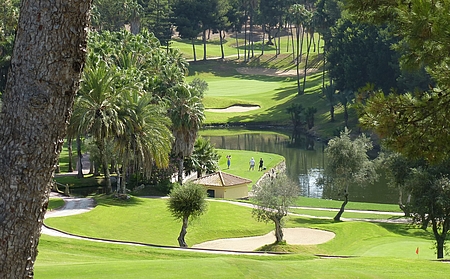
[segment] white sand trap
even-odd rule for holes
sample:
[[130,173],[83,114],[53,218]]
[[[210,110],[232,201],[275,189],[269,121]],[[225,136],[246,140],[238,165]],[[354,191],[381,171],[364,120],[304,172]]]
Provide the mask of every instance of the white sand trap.
[[[222,239],[210,241],[199,244],[193,246],[193,248],[201,248],[223,250],[246,251],[252,251],[264,245],[273,243],[276,239],[273,231],[263,236],[236,238]],[[321,230],[304,228],[284,228],[283,231],[284,235],[284,239],[288,244],[299,245],[312,245],[324,243],[334,238],[335,234],[331,232]]]
[[246,112],[258,109],[261,107],[257,106],[239,106],[235,105],[237,106],[231,106],[227,108],[223,109],[206,109],[206,111],[211,112],[227,113],[234,112]]

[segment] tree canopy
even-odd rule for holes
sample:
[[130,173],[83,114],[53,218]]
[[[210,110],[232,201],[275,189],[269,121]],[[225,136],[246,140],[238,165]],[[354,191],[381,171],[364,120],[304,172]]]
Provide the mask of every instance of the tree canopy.
[[364,182],[371,182],[376,180],[378,176],[377,175],[374,162],[370,160],[367,152],[372,149],[372,141],[363,134],[352,140],[350,136],[350,131],[346,128],[339,136],[330,140],[325,150],[325,155],[327,156],[328,160],[325,170],[324,179],[321,183],[331,187],[342,194],[344,198],[344,201],[340,210],[334,218],[338,222],[349,200],[348,198],[349,194],[348,189],[350,183],[356,183],[360,185]]
[[184,185],[176,185],[174,189],[170,192],[169,197],[168,204],[168,208],[174,218],[182,220],[182,228],[179,235],[178,240],[180,247],[188,247],[185,241],[185,235],[187,234],[188,222],[193,219],[197,218],[206,212],[207,208],[207,204],[206,199],[207,196],[206,189],[201,185],[193,183],[187,183]]
[[408,2],[388,1],[378,2],[349,0],[350,11],[360,18],[370,22],[390,24],[391,32],[400,39],[395,48],[402,54],[401,63],[402,68],[419,68],[424,66],[436,84],[431,86],[428,92],[413,92],[409,94],[397,96],[393,95],[385,96],[381,93],[376,94],[367,104],[362,116],[362,122],[364,126],[375,130],[385,141],[388,146],[412,158],[425,158],[431,162],[438,162],[448,158],[450,149],[448,144],[450,137],[447,117],[450,101],[450,72],[449,61],[450,39],[446,32],[450,21],[449,9],[450,1],[446,0],[430,1],[413,0]]
[[283,225],[283,219],[288,213],[289,206],[292,205],[299,194],[299,189],[298,185],[288,178],[285,173],[278,173],[277,176],[264,181],[256,188],[253,199],[256,207],[252,211],[253,216],[259,221],[268,222],[274,222],[275,230],[276,242],[280,244],[283,240],[283,233],[282,229]]

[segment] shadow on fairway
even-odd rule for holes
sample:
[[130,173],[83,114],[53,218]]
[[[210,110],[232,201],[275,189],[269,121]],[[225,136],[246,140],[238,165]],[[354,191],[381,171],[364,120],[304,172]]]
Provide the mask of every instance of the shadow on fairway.
[[321,225],[334,224],[335,222],[331,219],[316,219],[297,217],[292,217],[292,216],[288,218],[290,222],[296,223],[304,225]]
[[387,230],[396,234],[404,236],[413,237],[418,237],[427,239],[434,240],[434,237],[432,232],[431,229],[425,230],[420,229],[418,226],[410,224],[403,224],[383,223],[379,223],[378,226],[382,227]]
[[123,207],[134,206],[142,204],[144,202],[140,199],[136,198],[132,196],[131,195],[129,199],[123,199],[112,196],[107,196],[105,195],[99,198],[96,198],[97,204],[98,205],[106,207],[110,207],[115,206]]

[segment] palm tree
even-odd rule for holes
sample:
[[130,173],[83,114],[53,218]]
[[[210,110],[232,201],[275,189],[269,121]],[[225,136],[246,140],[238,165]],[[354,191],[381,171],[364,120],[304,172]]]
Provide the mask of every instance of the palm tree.
[[167,167],[169,163],[169,156],[172,145],[172,134],[170,130],[170,119],[165,114],[162,107],[151,103],[153,97],[149,94],[140,95],[138,91],[134,91],[123,96],[121,109],[119,112],[119,116],[124,124],[124,131],[116,138],[116,146],[122,159],[122,171],[120,183],[120,192],[126,194],[126,175],[129,163],[133,158],[138,170],[142,171],[145,177],[150,177],[153,164],[160,168]]
[[220,159],[220,155],[217,152],[214,147],[209,140],[202,137],[198,137],[195,144],[193,153],[190,158],[185,159],[184,165],[186,172],[195,171],[197,172],[197,177],[201,177],[202,173],[212,173],[218,170],[218,160]]
[[170,98],[169,116],[172,121],[172,132],[175,140],[172,150],[178,161],[178,180],[179,184],[182,184],[184,158],[192,154],[195,142],[197,137],[197,133],[200,128],[205,117],[204,114],[204,108],[202,102],[202,93],[187,84],[182,84],[172,89],[172,95]]
[[314,115],[317,111],[317,108],[313,107],[308,107],[305,112],[305,116],[308,128],[308,129],[312,129],[314,126]]
[[[304,94],[303,93],[300,86],[300,78],[299,65],[301,61],[302,50],[301,50],[303,39],[300,41],[300,28],[302,28],[302,25],[308,22],[312,16],[312,13],[306,9],[304,5],[298,4],[293,4],[289,9],[289,15],[290,21],[294,23],[296,27],[296,61],[297,83],[298,95]],[[303,34],[302,37],[303,38]]]
[[302,128],[305,123],[302,119],[303,114],[305,110],[303,106],[301,104],[295,103],[291,103],[291,104],[286,110],[286,112],[290,114],[292,123],[293,123],[294,127],[294,131],[298,131]]
[[119,109],[118,96],[115,84],[117,77],[114,67],[108,66],[105,62],[101,61],[96,64],[88,63],[83,73],[83,77],[80,86],[80,95],[76,101],[74,116],[78,125],[78,129],[79,133],[89,133],[93,138],[98,148],[103,166],[103,172],[105,176],[107,194],[112,192],[110,173],[108,166],[108,160],[106,152],[106,143],[109,136],[121,134],[124,125],[119,121],[118,113]]

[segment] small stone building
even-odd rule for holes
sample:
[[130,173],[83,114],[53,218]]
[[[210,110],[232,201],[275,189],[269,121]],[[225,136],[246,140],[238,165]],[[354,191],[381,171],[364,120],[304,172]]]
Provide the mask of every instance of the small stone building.
[[240,177],[230,174],[219,171],[214,173],[213,173],[194,180],[191,182],[202,185],[207,189],[208,197],[217,198],[233,199],[242,198],[248,197],[248,184],[253,182],[251,180]]

